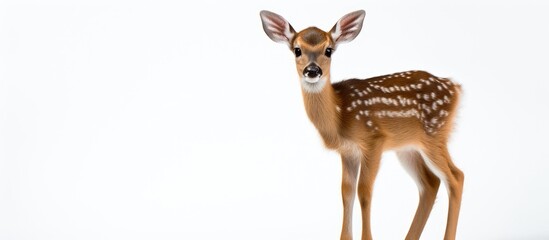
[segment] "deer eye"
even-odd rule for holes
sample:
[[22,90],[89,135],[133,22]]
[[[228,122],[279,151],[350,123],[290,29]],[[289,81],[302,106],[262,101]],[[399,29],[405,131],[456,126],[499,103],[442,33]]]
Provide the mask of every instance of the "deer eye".
[[294,53],[296,57],[300,57],[302,54],[301,49],[296,47],[295,49],[294,47]]
[[327,48],[325,51],[325,56],[330,57],[331,57],[332,53],[333,53],[333,49],[331,48]]

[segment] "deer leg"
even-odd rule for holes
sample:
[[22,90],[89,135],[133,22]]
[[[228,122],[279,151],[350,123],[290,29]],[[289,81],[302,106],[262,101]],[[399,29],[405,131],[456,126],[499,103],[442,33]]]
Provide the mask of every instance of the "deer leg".
[[406,240],[415,240],[419,239],[431,212],[440,184],[440,180],[429,170],[419,152],[412,150],[408,150],[404,151],[397,151],[397,155],[402,165],[416,182],[420,196],[418,206],[413,221],[406,237]]
[[360,160],[355,157],[342,155],[342,182],[341,189],[343,204],[343,224],[341,234],[341,240],[352,240],[352,218],[353,206],[355,197],[357,180],[358,171],[360,167]]
[[360,169],[359,174],[358,190],[358,194],[362,212],[362,240],[372,240],[370,219],[371,207],[371,202],[374,182],[380,165],[381,152],[376,149],[372,149],[369,151],[364,151]]
[[454,165],[452,161],[446,146],[442,146],[437,146],[425,149],[422,155],[426,164],[431,171],[445,183],[448,191],[449,199],[449,206],[446,230],[444,240],[453,240],[455,239],[461,203],[464,180],[464,173]]

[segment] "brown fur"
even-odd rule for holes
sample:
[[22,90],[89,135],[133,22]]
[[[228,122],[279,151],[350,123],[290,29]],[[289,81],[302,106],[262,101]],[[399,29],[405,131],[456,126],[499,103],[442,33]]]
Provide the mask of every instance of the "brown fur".
[[[307,115],[318,130],[327,148],[340,151],[344,160],[346,153],[340,149],[343,142],[348,141],[359,144],[363,157],[358,175],[358,185],[344,183],[350,180],[343,181],[342,188],[342,195],[348,195],[357,187],[359,201],[362,207],[363,221],[363,239],[371,239],[370,222],[369,217],[371,209],[370,205],[375,177],[379,168],[380,157],[383,151],[390,150],[412,145],[422,149],[446,176],[450,187],[450,205],[447,230],[445,239],[453,239],[455,235],[463,182],[463,173],[454,166],[447,151],[446,144],[453,127],[453,122],[459,99],[461,87],[447,79],[439,78],[429,73],[422,71],[415,71],[406,76],[392,74],[362,80],[352,79],[326,85],[321,93],[310,93],[303,91],[304,102]],[[394,99],[398,95],[406,98],[415,99],[420,104],[432,104],[432,101],[424,100],[422,95],[434,93],[441,95],[448,96],[450,102],[439,107],[450,114],[439,119],[446,123],[435,132],[430,134],[422,122],[415,118],[383,118],[371,117],[372,122],[377,126],[379,130],[374,130],[362,122],[355,119],[359,108],[355,108],[351,111],[346,110],[356,98],[350,97],[354,89],[362,89],[371,88],[368,97],[382,97]],[[424,160],[417,152],[413,160],[417,166],[421,187],[425,190],[421,194],[416,215],[406,239],[419,239],[433,205],[440,181],[425,165]],[[309,36],[308,32],[313,29],[309,29],[297,34],[295,41],[299,43],[304,54],[312,52],[319,56],[316,60],[329,77],[330,66],[330,59],[321,54],[324,49],[332,43],[328,41],[311,45],[302,35]],[[384,87],[390,87],[397,85],[422,84],[422,90],[387,93],[369,87],[369,83],[379,80],[385,78],[383,82],[375,84]],[[373,112],[387,110],[399,110],[403,107],[384,104],[374,104],[365,109]],[[437,90],[438,84],[431,82],[429,86],[418,80],[433,78],[446,84],[450,89]],[[306,57],[296,61],[298,73],[302,71],[310,60]],[[342,231],[342,239],[351,239],[347,231]],[[344,221],[344,229],[349,228],[351,223]],[[422,94],[421,100],[416,97],[417,93]],[[435,110],[426,116],[433,117]],[[347,199],[346,207],[350,207]],[[387,76],[394,76],[388,80]],[[330,39],[328,34],[324,37]],[[337,111],[336,107],[342,110]],[[352,169],[347,171],[357,171]]]

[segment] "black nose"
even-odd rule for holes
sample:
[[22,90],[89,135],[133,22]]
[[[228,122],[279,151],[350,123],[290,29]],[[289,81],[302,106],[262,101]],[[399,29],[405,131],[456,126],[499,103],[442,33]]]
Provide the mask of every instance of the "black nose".
[[314,78],[318,77],[322,75],[322,71],[318,65],[313,64],[308,66],[304,69],[303,74],[305,77]]

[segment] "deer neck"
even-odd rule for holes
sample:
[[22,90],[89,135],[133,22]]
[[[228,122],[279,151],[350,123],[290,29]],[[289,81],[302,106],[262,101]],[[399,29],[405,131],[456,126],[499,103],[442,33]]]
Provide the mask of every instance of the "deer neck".
[[[302,86],[302,90],[306,112],[309,118],[319,132],[323,139],[326,147],[333,149],[339,147],[340,143],[339,131],[340,125],[340,100],[333,87],[331,84],[329,77],[326,77],[322,87],[313,91],[305,85]],[[321,84],[320,82],[315,84]]]

